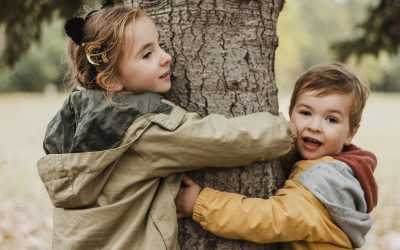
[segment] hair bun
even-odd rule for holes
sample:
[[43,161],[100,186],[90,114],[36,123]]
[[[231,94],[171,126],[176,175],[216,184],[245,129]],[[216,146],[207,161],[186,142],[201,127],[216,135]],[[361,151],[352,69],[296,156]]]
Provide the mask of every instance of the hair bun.
[[80,45],[83,40],[84,36],[84,26],[85,20],[81,17],[73,17],[69,19],[66,22],[64,27],[67,35],[78,45]]

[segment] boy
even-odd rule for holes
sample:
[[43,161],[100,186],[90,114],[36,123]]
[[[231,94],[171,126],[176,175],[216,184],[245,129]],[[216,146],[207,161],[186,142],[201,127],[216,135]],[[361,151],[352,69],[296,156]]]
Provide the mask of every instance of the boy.
[[302,160],[295,163],[289,177],[284,186],[268,199],[248,198],[239,194],[222,192],[206,187],[202,189],[188,177],[182,178],[187,187],[182,187],[176,200],[178,218],[192,216],[205,230],[222,237],[246,240],[261,243],[284,242],[284,249],[349,249],[361,247],[364,243],[364,237],[371,227],[371,220],[368,213],[377,205],[377,188],[373,175],[377,160],[373,154],[350,144],[359,127],[363,109],[369,94],[368,88],[363,85],[358,78],[341,64],[333,64],[317,66],[308,70],[297,80],[292,96],[289,111],[290,117],[297,129],[296,150]]

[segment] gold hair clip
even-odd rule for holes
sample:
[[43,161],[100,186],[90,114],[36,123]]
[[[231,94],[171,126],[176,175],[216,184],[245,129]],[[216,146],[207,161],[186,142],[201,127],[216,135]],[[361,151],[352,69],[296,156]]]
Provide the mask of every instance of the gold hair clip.
[[[89,62],[90,63],[97,66],[101,64],[101,63],[105,63],[104,64],[108,62],[107,55],[103,47],[99,44],[91,44],[86,47],[85,50],[86,57]],[[83,47],[86,44],[82,44]]]

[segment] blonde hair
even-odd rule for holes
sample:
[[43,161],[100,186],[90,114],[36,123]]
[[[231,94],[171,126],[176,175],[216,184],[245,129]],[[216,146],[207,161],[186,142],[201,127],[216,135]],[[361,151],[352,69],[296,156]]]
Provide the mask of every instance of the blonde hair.
[[367,85],[363,84],[357,76],[342,64],[338,63],[330,63],[332,64],[320,65],[311,68],[304,72],[296,81],[292,95],[289,110],[289,114],[291,115],[299,95],[307,91],[317,91],[318,96],[325,96],[331,94],[350,94],[352,98],[352,105],[349,120],[351,130],[355,128],[361,121],[362,113],[369,95],[370,91]]
[[124,5],[118,5],[110,7],[104,8],[89,14],[84,25],[84,37],[82,42],[79,46],[71,40],[68,45],[67,52],[69,58],[67,77],[73,86],[79,85],[88,89],[103,89],[96,83],[96,77],[98,73],[103,72],[108,81],[118,74],[118,67],[121,56],[122,47],[124,43],[124,35],[126,27],[130,24],[134,24],[137,18],[141,15],[147,15],[146,13],[132,6]]

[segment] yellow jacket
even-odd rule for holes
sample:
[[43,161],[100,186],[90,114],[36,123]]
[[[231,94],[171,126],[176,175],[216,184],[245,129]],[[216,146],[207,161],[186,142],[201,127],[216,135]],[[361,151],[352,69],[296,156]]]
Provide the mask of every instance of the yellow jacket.
[[290,176],[281,189],[277,190],[276,194],[268,199],[254,198],[248,198],[241,194],[222,192],[207,187],[202,190],[197,199],[194,208],[193,219],[201,224],[204,229],[219,236],[234,239],[246,240],[258,243],[265,243],[284,242],[284,249],[350,249],[361,246],[364,242],[364,237],[370,228],[371,221],[366,211],[366,206],[362,189],[349,166],[342,162],[327,156],[316,160],[304,160],[296,163]]

